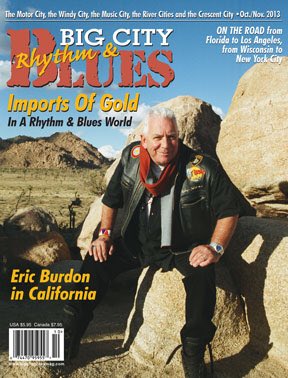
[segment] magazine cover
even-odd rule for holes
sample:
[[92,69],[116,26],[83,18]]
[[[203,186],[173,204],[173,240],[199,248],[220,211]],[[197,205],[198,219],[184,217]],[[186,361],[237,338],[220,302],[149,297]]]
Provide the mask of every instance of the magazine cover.
[[287,269],[285,264],[288,244],[287,117],[288,108],[287,3],[279,0],[154,2],[100,1],[82,3],[74,0],[57,2],[26,0],[0,0],[0,253],[1,307],[0,326],[1,376],[6,377],[209,377],[281,377],[288,376]]

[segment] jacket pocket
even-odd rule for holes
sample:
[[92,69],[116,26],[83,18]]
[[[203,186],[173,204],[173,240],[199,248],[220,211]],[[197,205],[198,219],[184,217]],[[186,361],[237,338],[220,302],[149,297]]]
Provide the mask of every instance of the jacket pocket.
[[201,242],[206,243],[210,239],[212,230],[211,227],[211,218],[207,198],[205,192],[196,192],[190,193],[181,197],[179,207],[181,227],[183,231],[185,238],[188,238],[192,242]]
[[187,208],[195,206],[199,206],[200,204],[201,208],[203,204],[206,208],[206,198],[205,196],[201,196],[193,199],[189,199],[185,201],[181,201],[181,207],[183,208]]

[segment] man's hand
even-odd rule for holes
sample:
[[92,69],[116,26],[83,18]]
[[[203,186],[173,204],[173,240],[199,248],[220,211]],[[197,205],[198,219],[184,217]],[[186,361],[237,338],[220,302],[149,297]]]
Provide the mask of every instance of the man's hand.
[[213,249],[213,248],[208,245],[199,245],[193,249],[189,257],[190,266],[191,265],[194,267],[199,267],[197,266],[204,267],[210,265],[211,263],[215,263],[218,262],[221,256],[216,253]]
[[90,256],[94,256],[94,260],[97,261],[103,262],[107,260],[108,256],[113,254],[114,250],[114,247],[113,242],[111,238],[103,235],[102,235],[92,242],[89,248],[89,254]]
[[[226,217],[224,218],[218,219],[212,236],[211,241],[215,242],[221,245],[226,249],[233,234],[237,224],[238,218],[238,214],[233,216]],[[190,264],[194,267],[204,267],[210,265],[211,263],[215,263],[219,261],[221,255],[216,252],[210,245],[199,245],[193,249],[189,257]]]

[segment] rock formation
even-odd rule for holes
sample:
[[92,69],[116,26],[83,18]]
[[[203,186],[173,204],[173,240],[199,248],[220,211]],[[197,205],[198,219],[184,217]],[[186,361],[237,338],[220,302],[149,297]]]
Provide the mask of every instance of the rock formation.
[[5,220],[4,225],[5,230],[6,234],[12,237],[16,234],[20,232],[42,232],[59,231],[57,223],[55,218],[52,214],[45,211],[41,208],[32,206],[30,207],[22,208],[17,210],[12,216]]
[[50,214],[45,212],[42,208],[30,207],[28,208],[20,209],[11,217],[5,221],[1,239],[1,254],[5,255],[8,261],[8,265],[12,267],[17,265],[17,267],[33,265],[42,266],[47,266],[55,262],[63,260],[67,260],[71,258],[69,249],[64,239],[60,234],[58,228],[55,218]]
[[258,64],[249,69],[240,80],[227,115],[221,124],[221,130],[217,147],[217,153],[225,169],[236,185],[244,191],[254,202],[259,204],[260,213],[287,217],[288,211],[288,195],[287,158],[288,150],[287,146],[288,134],[287,112],[288,104],[288,88],[286,84],[288,80],[288,58],[284,58],[281,64],[270,63]]
[[87,168],[96,168],[109,162],[97,149],[70,132],[56,133],[49,137],[35,138],[21,136],[5,140],[0,140],[0,167],[27,168],[64,168],[68,167]]
[[[243,359],[243,371],[239,376],[246,374],[268,355],[276,358],[288,368],[288,343],[287,339],[288,325],[286,318],[287,310],[288,281],[285,265],[279,263],[283,257],[288,247],[288,224],[283,221],[260,219],[245,217],[240,220],[237,230],[223,261],[216,266],[217,296],[216,311],[214,317],[214,321],[218,328],[213,343],[213,354],[216,360],[230,359],[230,370],[233,377],[239,375],[233,375],[233,359],[237,360]],[[184,303],[185,293],[180,274],[176,271],[166,273],[156,272],[148,268],[142,274],[138,283],[138,289],[133,308],[128,321],[125,340],[126,346],[130,348],[130,352],[136,360],[147,365],[165,368],[165,364],[173,350],[180,342],[179,333],[184,321]],[[171,362],[173,370],[179,372],[179,378],[182,367],[179,353]],[[249,357],[249,353],[253,355],[253,360]]]
[[52,232],[44,233],[38,232],[40,233],[18,235],[18,239],[12,238],[8,238],[8,253],[6,253],[9,265],[12,266],[17,265],[17,267],[33,265],[35,264],[42,267],[48,266],[59,261],[71,259],[70,251],[63,237],[58,232]]
[[83,260],[88,250],[90,244],[93,239],[94,232],[97,228],[98,227],[101,220],[101,199],[97,197],[96,197],[94,201],[91,205],[88,214],[85,219],[83,223],[82,228],[77,240],[77,245],[80,249]]
[[250,341],[251,345],[257,347],[258,352],[269,352],[269,356],[273,356],[279,358],[288,368],[288,340],[286,336],[288,333],[288,323],[286,319],[288,308],[287,302],[288,290],[288,282],[287,269],[286,265],[281,262],[287,253],[288,243],[288,224],[285,220],[267,219],[263,219],[247,217],[240,220],[239,225],[227,252],[226,257],[228,265],[235,283],[245,302],[247,319],[250,330]]

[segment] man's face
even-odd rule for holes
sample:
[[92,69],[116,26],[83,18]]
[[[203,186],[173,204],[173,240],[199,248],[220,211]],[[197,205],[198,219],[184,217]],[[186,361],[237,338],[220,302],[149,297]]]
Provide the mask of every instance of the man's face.
[[178,132],[172,121],[168,118],[164,118],[156,116],[149,117],[148,126],[148,130],[147,134],[141,136],[141,141],[143,146],[148,152],[152,160],[158,165],[166,166],[176,155],[178,150]]

